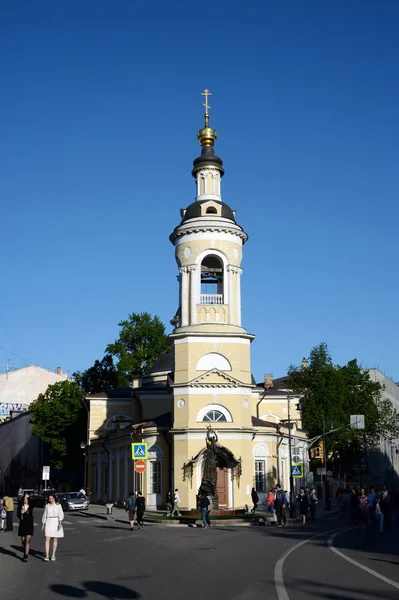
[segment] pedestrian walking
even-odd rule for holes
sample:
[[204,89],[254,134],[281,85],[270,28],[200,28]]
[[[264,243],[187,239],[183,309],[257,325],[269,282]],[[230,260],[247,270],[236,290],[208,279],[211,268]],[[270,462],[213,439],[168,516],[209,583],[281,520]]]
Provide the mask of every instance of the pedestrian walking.
[[169,517],[171,516],[173,507],[173,496],[171,490],[169,490],[166,495],[166,503],[167,515],[165,516]]
[[3,531],[4,531],[6,519],[7,514],[6,513],[4,506],[4,502],[3,498],[0,498],[0,530]]
[[270,514],[274,514],[274,491],[272,490],[270,490],[266,498],[265,503],[267,506],[267,513]]
[[359,520],[362,525],[367,525],[368,523],[369,511],[369,498],[366,494],[364,488],[361,488],[359,494]]
[[277,527],[281,527],[286,525],[287,521],[286,513],[287,501],[286,496],[279,483],[276,488],[274,499],[274,507],[277,519]]
[[384,515],[380,507],[380,505],[379,501],[376,502],[375,511],[375,515],[379,529],[379,533],[383,533],[384,529]]
[[356,523],[357,522],[359,521],[359,498],[357,493],[356,488],[353,488],[351,492],[350,503],[351,515],[352,521]]
[[318,500],[315,488],[312,488],[309,495],[310,511],[312,521],[313,520],[315,520],[316,516],[316,512]]
[[[62,523],[64,516],[63,510],[54,493],[50,493],[44,511],[42,521],[42,529],[45,534],[45,557],[44,561],[48,562],[49,560],[54,561],[56,560],[56,553],[59,539],[64,537],[64,533]],[[50,543],[52,539],[52,553],[50,559]]]
[[389,527],[391,523],[392,505],[391,501],[391,497],[389,493],[386,485],[382,485],[381,489],[380,498],[380,508],[383,514],[384,518],[384,523],[386,527]]
[[138,530],[141,530],[144,526],[144,524],[143,519],[146,507],[145,504],[145,499],[140,490],[137,495],[136,502],[136,512],[137,524]]
[[136,498],[133,492],[134,491],[131,491],[127,500],[126,501],[125,505],[126,509],[126,512],[128,512],[128,517],[130,525],[130,531],[134,531],[134,523],[136,508]]
[[6,527],[5,531],[7,532],[8,531],[12,532],[13,530],[13,523],[14,507],[14,503],[13,498],[6,495],[3,497],[4,503],[4,508],[6,512]]
[[17,511],[17,515],[20,521],[18,532],[19,537],[21,538],[23,553],[23,562],[27,562],[29,556],[31,545],[31,538],[34,532],[33,506],[28,494],[24,493],[18,505]]
[[259,502],[259,498],[258,494],[255,489],[256,488],[252,488],[251,495],[252,500],[253,504],[253,508],[251,512],[255,513],[257,507]]
[[209,503],[210,505],[209,499],[206,493],[203,491],[200,496],[199,505],[200,512],[202,520],[202,528],[206,528],[210,527],[209,510]]
[[371,521],[376,521],[375,516],[376,504],[377,496],[374,487],[370,487],[370,489],[368,493],[369,505],[369,515],[371,519]]
[[179,495],[178,490],[176,487],[174,494],[173,502],[173,506],[172,515],[170,516],[181,516],[180,512],[179,511],[179,506],[181,503],[181,501]]
[[304,527],[306,523],[307,514],[309,509],[309,499],[307,494],[306,493],[304,488],[301,488],[300,493],[297,498],[297,499],[299,503],[299,508],[300,514],[302,521],[302,527]]

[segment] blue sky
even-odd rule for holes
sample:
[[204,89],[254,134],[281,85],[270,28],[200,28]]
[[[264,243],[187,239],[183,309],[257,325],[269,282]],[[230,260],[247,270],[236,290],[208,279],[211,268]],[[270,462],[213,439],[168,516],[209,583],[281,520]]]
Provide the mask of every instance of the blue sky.
[[17,1],[0,3],[0,134],[1,259],[3,275],[0,302],[0,355],[0,372],[9,358],[13,368],[31,362],[53,369],[58,366],[70,372],[90,366],[118,334],[117,322],[132,312],[150,311],[168,324],[177,307],[177,269],[168,236],[179,221],[179,210],[194,201],[195,187],[189,170],[200,149],[195,136],[202,123],[201,91],[206,87],[212,91],[212,124],[218,131],[217,153],[224,161],[223,199],[237,212],[237,219],[251,237],[244,248],[243,325],[257,336],[252,348],[253,373],[260,380],[266,371],[280,377],[321,341],[327,342],[335,362],[342,364],[355,356],[364,366],[376,366],[398,381],[398,244],[399,36],[399,3],[392,1],[303,0],[195,3],[184,1]]

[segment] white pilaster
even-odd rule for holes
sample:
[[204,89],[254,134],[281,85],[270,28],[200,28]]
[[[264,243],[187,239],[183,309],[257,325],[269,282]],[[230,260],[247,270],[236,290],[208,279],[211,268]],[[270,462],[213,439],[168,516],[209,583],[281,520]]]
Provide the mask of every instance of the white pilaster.
[[121,452],[117,451],[116,456],[116,483],[115,500],[118,501],[120,500],[120,453]]
[[237,326],[241,326],[242,319],[241,312],[241,279],[242,269],[238,267],[237,266],[236,275],[236,298],[237,320]]
[[102,456],[101,454],[97,454],[97,466],[96,464],[97,472],[97,477],[95,495],[97,499],[101,502],[102,492],[101,484],[102,484],[101,480],[102,460]]
[[233,286],[233,281],[234,273],[231,265],[230,264],[227,268],[228,281],[229,297],[228,301],[229,305],[229,324],[232,325],[234,324],[234,309]]
[[108,462],[109,466],[108,481],[108,496],[107,501],[108,501],[112,500],[112,496],[113,474],[113,466],[112,455],[109,455],[109,459]]
[[191,265],[187,267],[190,274],[190,325],[196,324],[197,320],[197,304],[199,300],[198,297],[199,296],[198,291],[198,276],[197,269],[198,269],[197,265]]
[[123,500],[125,500],[128,496],[128,452],[129,452],[128,448],[124,448],[123,459]]
[[181,325],[184,326],[188,325],[189,320],[188,309],[188,276],[187,267],[182,267],[179,269],[181,276],[181,298],[180,302],[181,312]]

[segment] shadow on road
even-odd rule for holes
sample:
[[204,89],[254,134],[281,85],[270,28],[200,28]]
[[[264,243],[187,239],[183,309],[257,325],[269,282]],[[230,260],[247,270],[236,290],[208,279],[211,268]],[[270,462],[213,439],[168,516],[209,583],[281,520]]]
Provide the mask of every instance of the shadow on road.
[[54,584],[49,586],[49,589],[60,596],[72,598],[84,598],[88,596],[88,592],[92,592],[110,600],[136,599],[142,597],[139,593],[124,586],[100,581],[88,581],[82,583],[82,588],[77,587],[64,584]]
[[[319,600],[353,600],[362,597],[366,597],[371,600],[372,599],[380,600],[384,597],[384,600],[397,600],[398,596],[398,592],[394,590],[388,591],[384,588],[383,596],[380,591],[376,592],[368,590],[366,596],[356,587],[347,588],[348,586],[343,587],[334,582],[330,583],[326,582],[322,584],[308,579],[301,579],[300,585],[301,587],[301,591],[309,597],[315,597]],[[295,587],[287,586],[287,591],[298,589]]]

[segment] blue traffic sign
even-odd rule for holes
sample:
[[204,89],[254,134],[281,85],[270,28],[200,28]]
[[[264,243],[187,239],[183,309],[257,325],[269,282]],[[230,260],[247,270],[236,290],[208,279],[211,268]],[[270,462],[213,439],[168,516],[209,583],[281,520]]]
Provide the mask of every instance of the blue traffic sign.
[[297,478],[303,478],[304,474],[303,463],[293,463],[291,467],[291,471],[292,477]]
[[132,446],[132,459],[135,460],[147,460],[148,458],[148,443],[133,443]]

